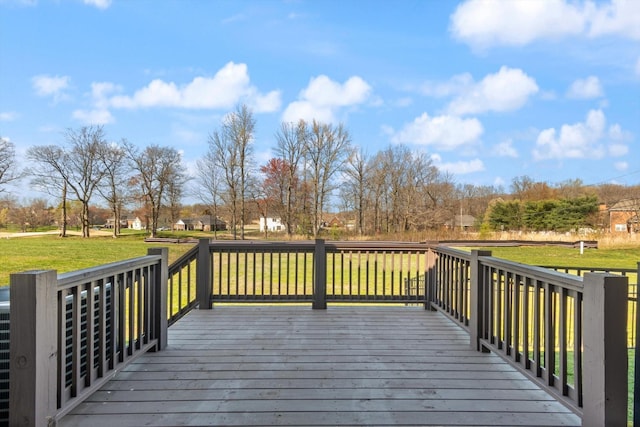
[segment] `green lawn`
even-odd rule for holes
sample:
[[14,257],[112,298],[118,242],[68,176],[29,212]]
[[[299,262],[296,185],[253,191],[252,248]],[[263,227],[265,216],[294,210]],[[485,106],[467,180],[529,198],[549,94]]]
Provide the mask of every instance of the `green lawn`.
[[640,252],[639,248],[617,248],[595,249],[585,249],[581,256],[579,249],[575,248],[555,247],[521,246],[523,247],[507,247],[477,248],[484,250],[491,250],[492,256],[533,265],[547,265],[589,267],[630,268],[637,268],[640,257]]
[[144,235],[128,235],[115,239],[111,237],[92,237],[86,240],[76,236],[61,238],[51,235],[43,236],[0,239],[0,285],[8,285],[10,273],[39,269],[56,269],[59,273],[67,272],[145,255],[149,247],[169,247],[169,262],[176,259],[183,253],[191,248],[192,244],[178,244],[144,243]]

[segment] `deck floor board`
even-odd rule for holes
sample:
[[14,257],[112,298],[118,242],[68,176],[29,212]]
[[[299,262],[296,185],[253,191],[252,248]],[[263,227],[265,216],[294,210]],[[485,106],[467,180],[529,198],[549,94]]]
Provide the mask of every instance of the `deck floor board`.
[[144,355],[121,371],[98,391],[58,422],[61,427],[83,426],[270,425],[321,426],[384,425],[581,425],[578,417],[495,355],[471,351],[467,333],[441,314],[413,307],[330,306],[328,310],[315,311],[301,306],[218,306],[213,310],[193,311],[169,329],[169,345],[165,351]]

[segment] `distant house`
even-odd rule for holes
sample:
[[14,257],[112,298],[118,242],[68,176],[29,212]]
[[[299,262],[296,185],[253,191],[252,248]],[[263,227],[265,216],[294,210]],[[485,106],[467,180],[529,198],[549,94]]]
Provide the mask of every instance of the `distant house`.
[[128,223],[128,227],[134,230],[143,230],[145,227],[145,225],[139,217],[134,217],[136,218],[129,222]]
[[626,199],[616,203],[609,208],[609,215],[610,233],[625,233],[640,232],[640,220],[639,216],[640,212],[640,199]]
[[204,231],[218,231],[227,229],[227,225],[225,221],[217,217],[213,217],[212,215],[204,215],[200,217],[199,216],[198,220],[202,227],[201,230]]
[[219,218],[214,219],[210,214],[195,218],[180,218],[174,225],[174,230],[179,231],[203,231],[226,230],[227,227],[225,222]]
[[[121,215],[120,222],[120,229],[127,228],[137,230],[141,230],[145,228],[146,224],[138,217],[131,217],[127,215]],[[105,227],[110,229],[114,228],[115,222],[115,218],[108,218],[106,222]]]
[[281,218],[269,217],[261,217],[259,220],[260,231],[267,231],[272,232],[285,231],[286,227],[281,223]]
[[471,215],[455,215],[453,219],[445,222],[445,226],[448,228],[457,229],[469,230],[475,226],[476,218]]

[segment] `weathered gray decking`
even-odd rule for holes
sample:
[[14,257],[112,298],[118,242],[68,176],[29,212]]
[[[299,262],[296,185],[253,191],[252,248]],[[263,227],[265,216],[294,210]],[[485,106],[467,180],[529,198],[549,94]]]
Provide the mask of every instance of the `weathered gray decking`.
[[580,425],[580,419],[495,355],[471,351],[467,333],[441,314],[414,307],[330,307],[326,310],[312,310],[308,307],[218,306],[212,311],[194,311],[169,329],[169,345],[166,351],[145,355],[121,372],[103,388],[61,420],[58,426],[227,425],[499,425]]

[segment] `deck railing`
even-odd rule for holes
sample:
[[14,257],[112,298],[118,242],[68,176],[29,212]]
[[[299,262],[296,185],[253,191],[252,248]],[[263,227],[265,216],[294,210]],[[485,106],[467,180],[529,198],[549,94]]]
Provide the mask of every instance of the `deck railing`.
[[582,277],[494,258],[489,251],[474,251],[470,253],[448,248],[439,247],[434,249],[437,254],[434,268],[427,277],[431,305],[452,318],[469,331],[472,346],[480,350],[490,350],[500,355],[583,417],[584,425],[625,425],[627,421],[627,370],[619,368],[627,365],[627,277],[605,273],[587,273]]
[[203,240],[169,268],[166,249],[150,251],[148,256],[59,276],[52,272],[31,272],[12,275],[11,309],[19,321],[11,321],[11,414],[34,425],[42,425],[42,420],[60,417],[127,363],[149,349],[162,349],[166,344],[166,327],[198,304],[200,309],[210,309],[219,302],[310,302],[314,309],[325,309],[328,302],[424,304],[425,308],[440,310],[470,332],[470,345],[479,351],[493,350],[582,415],[585,425],[614,425],[626,423],[627,372],[619,367],[627,365],[626,328],[627,277],[591,272],[581,277],[497,259],[487,251],[466,252],[425,243],[359,242],[226,242]]
[[167,315],[166,311],[167,249],[150,249],[147,256],[59,275],[54,270],[25,272],[11,275],[10,306],[10,390],[8,425],[50,425],[95,391],[118,371],[139,356],[152,349],[159,350],[166,346]]
[[416,277],[424,277],[429,267],[428,255],[430,251],[428,244],[383,242],[327,242],[323,240],[294,242],[220,241],[210,242],[206,239],[199,242],[198,276],[207,287],[198,291],[200,308],[210,307],[217,302],[245,302],[249,301],[276,302],[311,302],[314,308],[325,308],[328,302],[425,303],[424,293],[418,292],[419,288],[408,288],[406,284]]
[[197,245],[185,253],[168,267],[167,301],[168,305],[168,324],[170,326],[199,304],[196,298],[196,285],[197,263],[199,251],[199,247]]

